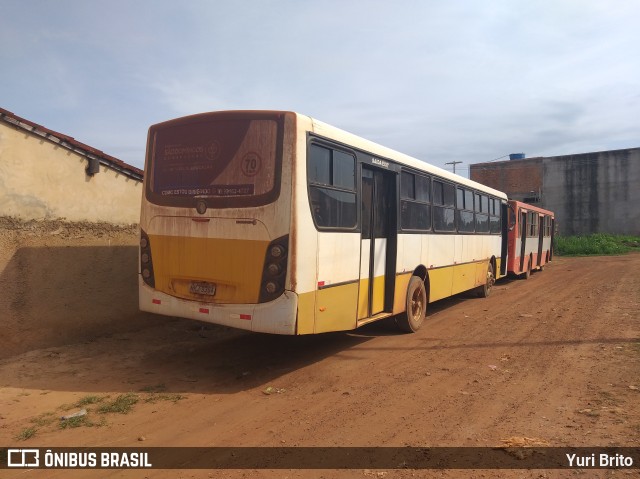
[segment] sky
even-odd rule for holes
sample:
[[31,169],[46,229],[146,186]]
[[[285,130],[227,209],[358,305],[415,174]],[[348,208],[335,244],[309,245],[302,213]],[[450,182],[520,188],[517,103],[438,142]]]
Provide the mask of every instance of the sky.
[[153,1],[35,0],[0,0],[0,107],[36,123],[65,134],[142,169],[147,132],[150,124],[205,111],[241,109],[272,109],[297,111],[451,171],[449,162],[460,161],[455,171],[467,177],[469,164],[494,160],[510,153],[524,153],[529,157],[640,147],[640,87],[640,27],[640,3],[636,0],[418,0],[335,0]]

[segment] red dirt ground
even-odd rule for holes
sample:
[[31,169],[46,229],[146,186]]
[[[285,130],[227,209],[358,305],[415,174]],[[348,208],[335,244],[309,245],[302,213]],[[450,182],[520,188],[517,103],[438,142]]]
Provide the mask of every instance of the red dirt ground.
[[[507,441],[537,442],[554,446],[640,446],[640,253],[620,257],[560,258],[528,280],[500,280],[487,300],[464,295],[430,305],[424,328],[414,335],[399,334],[379,324],[351,332],[305,337],[282,337],[248,333],[184,320],[161,317],[151,327],[72,345],[36,350],[0,361],[0,444],[22,447],[103,446],[501,446]],[[1,477],[226,478],[407,478],[412,477],[481,478],[638,477],[638,471],[476,470],[361,470],[298,470],[0,471]],[[90,426],[60,429],[58,416],[80,408],[71,406],[87,396],[109,397],[87,407]],[[98,408],[118,395],[133,392],[140,398],[128,414],[99,414]],[[36,435],[18,441],[30,427]],[[268,386],[278,393],[266,395]]]

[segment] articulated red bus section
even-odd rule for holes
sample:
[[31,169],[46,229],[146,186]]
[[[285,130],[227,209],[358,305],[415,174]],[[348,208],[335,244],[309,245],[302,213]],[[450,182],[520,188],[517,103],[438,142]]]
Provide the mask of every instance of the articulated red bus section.
[[513,200],[508,200],[508,251],[507,272],[513,275],[521,275],[527,279],[533,270],[542,270],[546,264],[552,260],[553,254],[552,248],[555,226],[555,217],[553,212],[525,203]]

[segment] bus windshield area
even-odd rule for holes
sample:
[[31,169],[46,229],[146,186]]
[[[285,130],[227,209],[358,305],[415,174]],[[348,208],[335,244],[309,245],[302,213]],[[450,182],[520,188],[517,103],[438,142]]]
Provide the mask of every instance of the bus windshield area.
[[266,204],[277,192],[279,174],[278,167],[278,121],[266,119],[209,119],[164,125],[151,133],[150,144],[151,163],[148,196],[151,201],[158,204],[177,206],[191,206],[195,197],[208,199],[212,206],[245,206]]

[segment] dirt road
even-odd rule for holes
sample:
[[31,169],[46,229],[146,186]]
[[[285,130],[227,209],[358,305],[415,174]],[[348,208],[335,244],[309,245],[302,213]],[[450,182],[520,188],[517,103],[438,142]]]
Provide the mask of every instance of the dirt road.
[[[526,280],[500,280],[487,300],[463,295],[431,305],[426,323],[418,334],[403,335],[376,324],[353,332],[307,337],[283,337],[253,334],[188,321],[158,317],[157,326],[84,343],[35,351],[0,361],[0,444],[31,446],[381,446],[499,446],[508,441],[577,446],[640,446],[640,256],[557,259],[544,271]],[[575,477],[576,471],[467,471],[361,470],[345,471],[197,471],[24,471],[7,477],[291,477],[387,477]],[[100,407],[127,393],[138,400],[127,414],[97,412]],[[60,429],[58,416],[85,407],[89,412],[82,427]],[[631,477],[630,471],[591,471],[586,477]]]

